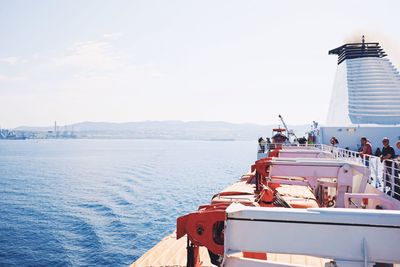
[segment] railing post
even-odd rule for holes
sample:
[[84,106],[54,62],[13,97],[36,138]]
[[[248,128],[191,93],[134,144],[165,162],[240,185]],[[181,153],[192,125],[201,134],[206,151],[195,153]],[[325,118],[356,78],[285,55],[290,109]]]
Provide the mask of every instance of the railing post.
[[383,190],[386,194],[387,190],[388,176],[387,172],[388,173],[387,167],[385,163],[386,160],[384,160],[382,161],[383,167],[383,177],[384,187],[383,189],[385,190]]
[[394,175],[394,194],[396,199],[399,200],[400,200],[400,194],[399,196],[400,190],[400,161],[397,161],[397,163],[394,159],[393,163]]
[[390,167],[391,165],[390,169],[391,173],[390,177],[391,179],[391,194],[392,198],[394,196],[395,184],[395,162],[391,160],[390,161]]
[[379,159],[377,156],[375,159],[375,170],[374,168],[376,183],[376,187],[379,187],[381,184],[381,182],[379,178],[379,169],[378,171],[379,165]]

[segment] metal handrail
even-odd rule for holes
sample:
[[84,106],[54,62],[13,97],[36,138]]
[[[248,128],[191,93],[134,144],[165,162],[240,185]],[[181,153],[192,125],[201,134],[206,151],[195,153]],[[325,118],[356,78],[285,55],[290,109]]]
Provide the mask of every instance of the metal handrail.
[[[367,166],[370,171],[370,176],[369,183],[378,189],[399,200],[400,200],[400,159],[386,160],[381,161],[381,158],[373,155],[364,156],[359,152],[354,151],[342,148],[329,145],[321,144],[310,144],[300,145],[296,144],[295,146],[303,147],[316,148],[333,154],[334,158],[352,162],[360,164]],[[293,144],[283,144],[282,147],[293,147]]]

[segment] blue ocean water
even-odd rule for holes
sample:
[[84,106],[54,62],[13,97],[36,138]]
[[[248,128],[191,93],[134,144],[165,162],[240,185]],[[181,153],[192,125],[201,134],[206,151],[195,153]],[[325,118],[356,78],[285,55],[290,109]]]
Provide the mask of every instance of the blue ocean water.
[[239,178],[241,174],[247,171],[251,162],[255,160],[256,146],[254,142],[242,141],[176,141],[154,140],[23,140],[19,141],[0,141],[0,266],[126,266],[134,261],[166,235],[174,230],[177,217],[195,209],[201,204],[208,203],[212,195]]

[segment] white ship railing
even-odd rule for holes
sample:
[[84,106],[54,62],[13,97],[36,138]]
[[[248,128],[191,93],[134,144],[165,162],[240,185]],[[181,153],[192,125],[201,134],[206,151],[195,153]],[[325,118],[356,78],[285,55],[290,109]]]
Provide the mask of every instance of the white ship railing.
[[376,187],[387,193],[393,197],[400,199],[400,176],[399,178],[400,171],[399,167],[400,163],[398,160],[385,160],[381,161],[380,157],[369,155],[364,157],[358,152],[348,150],[341,148],[324,145],[321,145],[321,148],[326,151],[327,150],[331,150],[335,158],[346,160],[359,163],[364,165],[368,167],[371,172],[370,183]]
[[[332,153],[334,158],[357,163],[362,164],[368,167],[371,172],[369,183],[382,191],[395,198],[400,200],[400,160],[385,160],[381,161],[380,157],[369,155],[364,157],[358,152],[323,144],[303,145],[284,144],[281,146],[285,149],[290,149],[294,147],[301,147],[309,149],[320,149],[320,150]],[[271,144],[271,148],[275,145]]]

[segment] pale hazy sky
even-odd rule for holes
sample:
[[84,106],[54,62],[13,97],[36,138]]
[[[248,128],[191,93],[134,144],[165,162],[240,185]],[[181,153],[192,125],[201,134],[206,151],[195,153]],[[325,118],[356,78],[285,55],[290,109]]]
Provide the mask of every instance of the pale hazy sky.
[[231,122],[247,122],[263,124],[277,123],[277,114],[282,114],[290,124],[308,123],[314,120],[325,122],[337,61],[336,56],[328,56],[328,51],[364,33],[368,41],[381,41],[386,49],[393,53],[390,58],[399,66],[400,36],[400,1],[220,1],[163,1],[144,0],[140,1],[8,1],[0,0],[0,127],[12,127],[23,125],[51,125],[55,119],[62,125],[82,121],[110,121],[117,122],[151,120],[221,120]]

